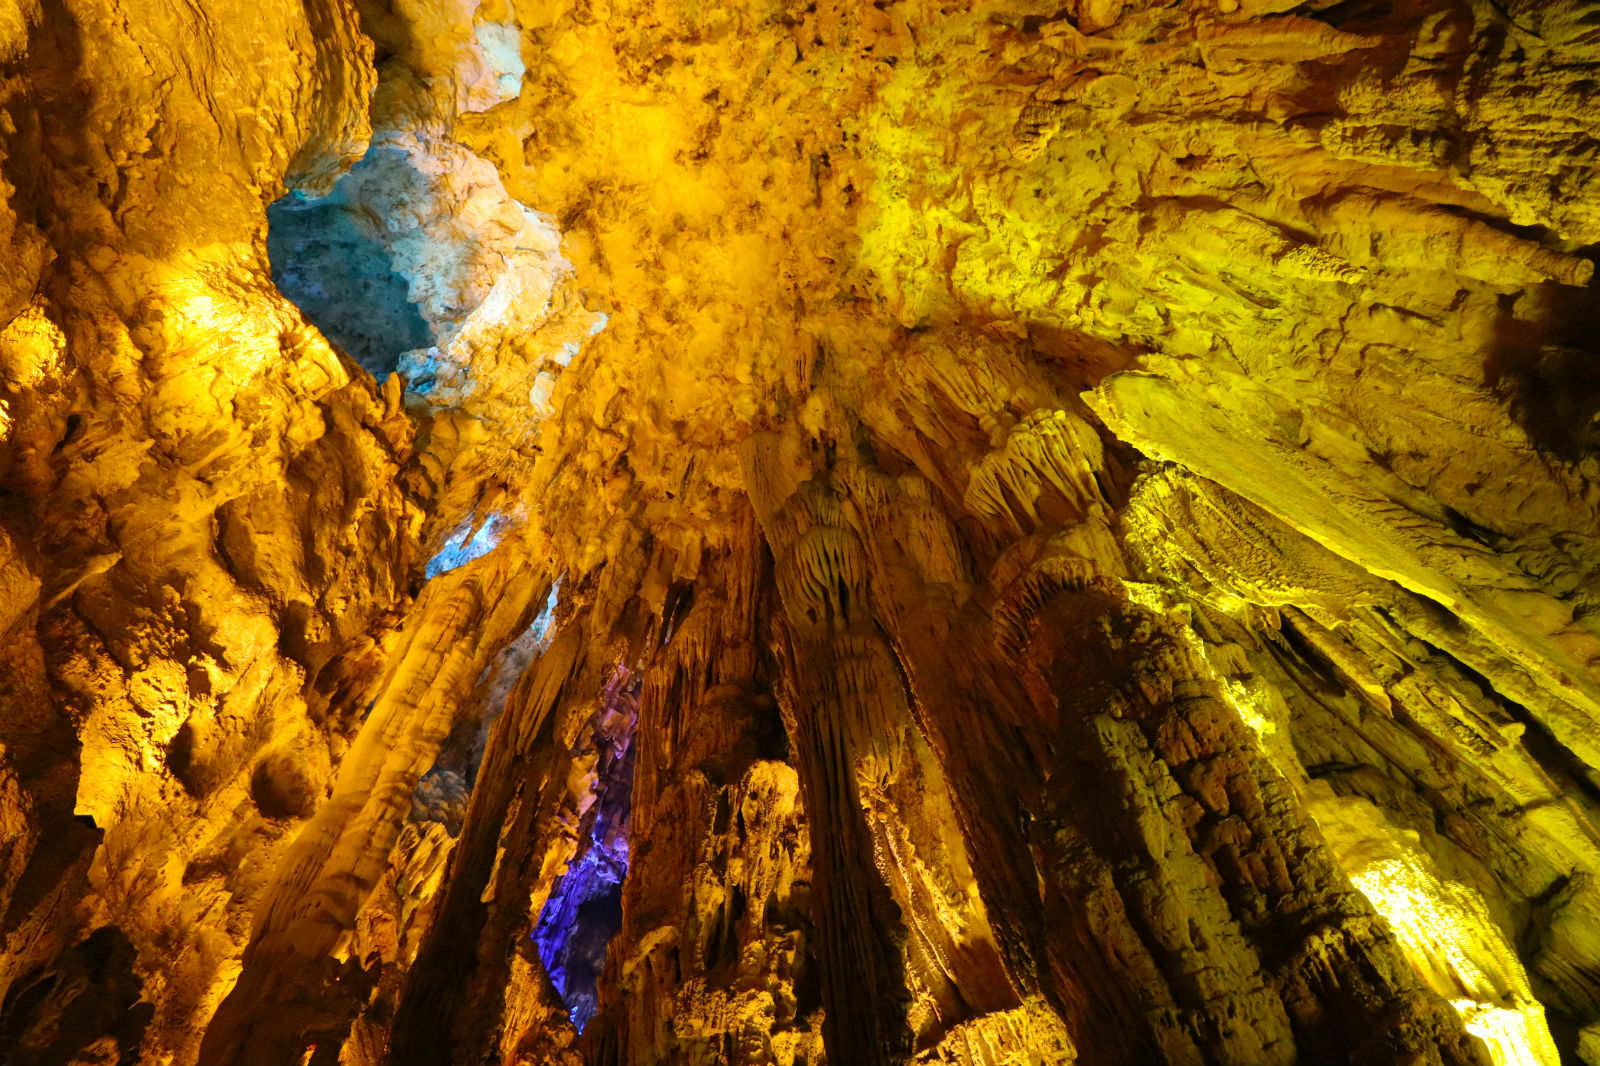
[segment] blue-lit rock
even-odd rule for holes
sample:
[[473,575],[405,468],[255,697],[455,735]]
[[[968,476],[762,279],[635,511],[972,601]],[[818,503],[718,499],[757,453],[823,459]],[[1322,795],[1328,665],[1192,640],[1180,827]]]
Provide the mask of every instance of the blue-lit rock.
[[483,22],[476,25],[474,34],[478,52],[494,76],[499,102],[516,97],[520,92],[525,66],[520,54],[521,30],[515,23],[501,22]]
[[[415,131],[386,134],[319,200],[292,193],[270,206],[268,248],[275,283],[323,333],[379,378],[399,369],[419,395],[447,385],[442,405],[461,407],[491,379],[508,375],[529,382],[541,365],[563,366],[592,328],[591,315],[579,313],[541,337],[553,288],[571,269],[559,253],[559,237],[550,221],[511,198],[491,164],[458,145]],[[505,35],[486,30],[495,55],[506,60]]]
[[[332,195],[310,201],[293,192],[270,206],[268,247],[275,283],[331,341],[339,346],[380,379],[393,371],[401,351],[430,344],[434,338],[432,329],[411,299],[407,279],[399,272],[376,216],[346,201],[337,185]],[[371,152],[356,168],[379,165]]]
[[464,522],[426,566],[425,575],[431,578],[470,562],[487,554],[496,547],[499,541],[497,521],[491,517],[474,530],[470,521]]
[[540,957],[579,1031],[597,1011],[597,984],[609,941],[622,927],[622,883],[627,871],[627,840],[618,834],[611,844],[592,838],[555,887],[533,935]]
[[595,715],[585,748],[592,746],[595,762],[593,789],[595,799],[581,821],[578,845],[564,875],[555,883],[533,935],[539,957],[580,1032],[598,1010],[597,982],[605,962],[607,944],[622,927],[622,887],[629,861],[630,806],[633,768],[633,733],[637,719],[637,703],[625,685],[618,685]]

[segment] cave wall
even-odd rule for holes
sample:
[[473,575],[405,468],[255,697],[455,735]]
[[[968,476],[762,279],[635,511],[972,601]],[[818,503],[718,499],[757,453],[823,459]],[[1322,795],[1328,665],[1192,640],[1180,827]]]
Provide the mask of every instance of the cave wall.
[[694,1064],[1600,1062],[1600,545],[1594,288],[1600,10],[1586,0],[1074,0],[965,3],[634,0],[306,0],[285,5],[24,0],[0,14],[0,684],[0,1060],[21,1062]]

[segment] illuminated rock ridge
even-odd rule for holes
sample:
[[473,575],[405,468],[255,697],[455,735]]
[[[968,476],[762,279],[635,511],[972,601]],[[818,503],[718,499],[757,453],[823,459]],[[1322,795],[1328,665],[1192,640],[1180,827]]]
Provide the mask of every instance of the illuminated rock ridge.
[[1600,6],[1592,0],[284,0],[0,0],[0,1059],[16,1064],[741,1064],[1484,1063],[1600,1066],[1600,320],[1591,276],[1600,236]]

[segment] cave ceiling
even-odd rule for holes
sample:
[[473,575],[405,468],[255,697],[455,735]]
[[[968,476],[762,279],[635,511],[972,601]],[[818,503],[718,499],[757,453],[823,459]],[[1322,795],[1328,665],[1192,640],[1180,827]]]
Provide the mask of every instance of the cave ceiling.
[[1023,1066],[1076,1063],[1600,1065],[1600,302],[1600,4],[1592,0],[0,0],[0,1062],[14,1065]]

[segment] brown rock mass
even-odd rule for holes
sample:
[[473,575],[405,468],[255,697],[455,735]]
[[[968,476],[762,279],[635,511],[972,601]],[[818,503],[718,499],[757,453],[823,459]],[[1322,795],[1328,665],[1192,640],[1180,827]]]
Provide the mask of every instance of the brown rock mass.
[[319,1066],[1029,1066],[1118,1063],[1600,1065],[1600,313],[1600,5],[1593,0],[189,0],[0,0],[0,1064]]

